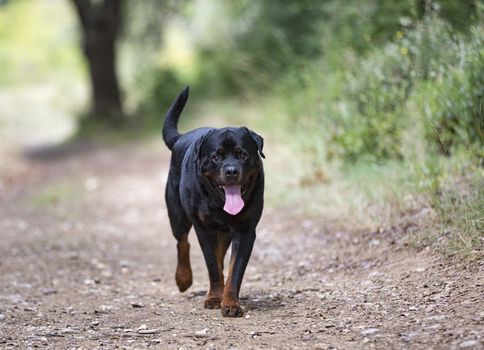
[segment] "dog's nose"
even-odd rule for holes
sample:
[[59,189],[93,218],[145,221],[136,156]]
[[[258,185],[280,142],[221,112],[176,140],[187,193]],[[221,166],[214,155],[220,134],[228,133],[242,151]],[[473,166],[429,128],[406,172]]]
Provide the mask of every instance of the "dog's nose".
[[237,167],[233,166],[228,166],[224,168],[224,173],[226,177],[231,178],[237,177],[239,174],[239,170]]

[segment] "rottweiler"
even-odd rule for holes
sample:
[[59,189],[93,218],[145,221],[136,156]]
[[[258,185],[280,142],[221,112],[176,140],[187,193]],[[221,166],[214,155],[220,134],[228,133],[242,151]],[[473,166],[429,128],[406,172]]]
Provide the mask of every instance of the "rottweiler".
[[[246,127],[199,128],[181,135],[177,129],[178,120],[190,94],[187,86],[176,99],[168,110],[163,127],[163,139],[168,148],[172,151],[170,167],[166,187],[165,198],[172,232],[177,241],[178,260],[175,277],[178,288],[182,293],[192,285],[192,271],[190,266],[188,235],[193,225],[207,266],[210,283],[208,295],[204,303],[204,308],[215,309],[220,308],[223,316],[238,317],[244,315],[239,303],[239,293],[244,273],[252,251],[256,236],[256,228],[263,210],[264,174],[262,161],[263,155],[263,137]],[[232,244],[227,280],[224,281],[223,266],[225,254]]]

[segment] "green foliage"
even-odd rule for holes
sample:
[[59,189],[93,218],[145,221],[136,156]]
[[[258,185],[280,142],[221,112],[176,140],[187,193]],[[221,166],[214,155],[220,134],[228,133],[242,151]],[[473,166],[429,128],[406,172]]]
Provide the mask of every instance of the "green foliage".
[[335,121],[336,126],[332,142],[338,148],[336,152],[340,154],[348,161],[356,161],[362,157],[376,159],[400,158],[402,154],[400,139],[403,126],[404,109],[411,85],[410,73],[411,69],[411,61],[406,53],[397,45],[393,43],[375,52],[353,68],[347,76],[346,90],[345,97],[355,106],[353,114]]
[[[404,128],[414,128],[416,121],[424,124],[425,134],[430,143],[438,145],[447,154],[454,148],[459,146],[470,147],[478,152],[482,152],[482,136],[483,124],[482,107],[484,64],[482,47],[483,30],[475,26],[471,39],[453,35],[449,25],[436,16],[430,16],[414,24],[407,22],[405,28],[397,32],[394,41],[374,51],[352,69],[347,75],[346,97],[355,105],[353,115],[334,120],[335,130],[332,140],[335,153],[352,162],[362,158],[367,158],[381,160],[393,158],[401,158],[407,150],[406,145],[401,141]],[[414,98],[415,94],[420,94],[418,111],[422,114],[420,119],[411,118],[408,106],[409,98]]]
[[154,122],[159,126],[162,119],[168,108],[182,89],[184,87],[183,84],[173,70],[160,69],[153,72],[150,77],[145,77],[139,86],[145,89],[145,93],[140,94],[144,97],[143,104],[143,109],[138,112],[148,126],[152,126]]
[[[217,21],[215,25],[219,30],[215,33],[202,34],[196,45],[198,54],[199,75],[195,83],[208,93],[219,95],[230,95],[271,88],[277,79],[282,77],[286,69],[289,65],[297,64],[301,59],[314,58],[320,55],[322,48],[320,35],[322,28],[321,24],[322,8],[319,3],[309,0],[298,1],[286,0],[270,0],[258,2],[243,0],[237,1],[220,1],[216,7],[212,20]],[[206,4],[214,1],[205,1]]]
[[480,0],[461,0],[457,1],[453,0],[447,0],[431,1],[425,0],[420,2],[426,3],[438,8],[440,16],[446,21],[451,24],[453,29],[460,32],[466,32],[481,20],[482,12],[484,9],[484,3]]
[[[75,16],[65,4],[45,4],[41,2],[29,0],[22,1],[8,1],[0,4],[0,84],[5,85],[36,82],[66,73],[79,75],[82,67],[75,29]],[[55,15],[56,20],[50,20]]]
[[459,63],[453,66],[448,66],[443,76],[434,82],[433,86],[428,90],[428,98],[425,103],[427,123],[427,138],[439,147],[441,152],[448,155],[458,147],[464,147],[473,152],[480,157],[484,157],[484,115],[483,111],[484,97],[484,43],[484,30],[475,27],[472,39],[469,43],[461,42],[459,46]]

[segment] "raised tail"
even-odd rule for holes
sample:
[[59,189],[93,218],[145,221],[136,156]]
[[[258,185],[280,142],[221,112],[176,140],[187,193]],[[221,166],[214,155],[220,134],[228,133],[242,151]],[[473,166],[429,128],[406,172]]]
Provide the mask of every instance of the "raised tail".
[[189,87],[187,86],[180,94],[173,103],[169,109],[166,116],[162,132],[164,141],[167,146],[171,151],[174,145],[181,135],[178,131],[177,128],[179,117],[187,101],[189,93]]

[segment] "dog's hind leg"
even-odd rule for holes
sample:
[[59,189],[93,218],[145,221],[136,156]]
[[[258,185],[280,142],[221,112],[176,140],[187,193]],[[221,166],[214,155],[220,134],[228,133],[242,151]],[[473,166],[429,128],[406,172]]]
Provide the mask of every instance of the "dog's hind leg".
[[186,291],[192,284],[193,280],[189,254],[190,248],[187,237],[188,235],[184,235],[184,240],[179,240],[177,244],[178,256],[178,260],[175,277],[178,288],[182,292]]
[[171,186],[167,186],[166,191],[166,201],[169,219],[173,234],[177,241],[177,257],[178,257],[175,277],[178,288],[182,292],[186,291],[192,284],[193,279],[192,276],[192,272],[190,262],[190,246],[188,240],[188,234],[191,228],[192,224],[190,220],[182,208],[178,194],[173,191]]

